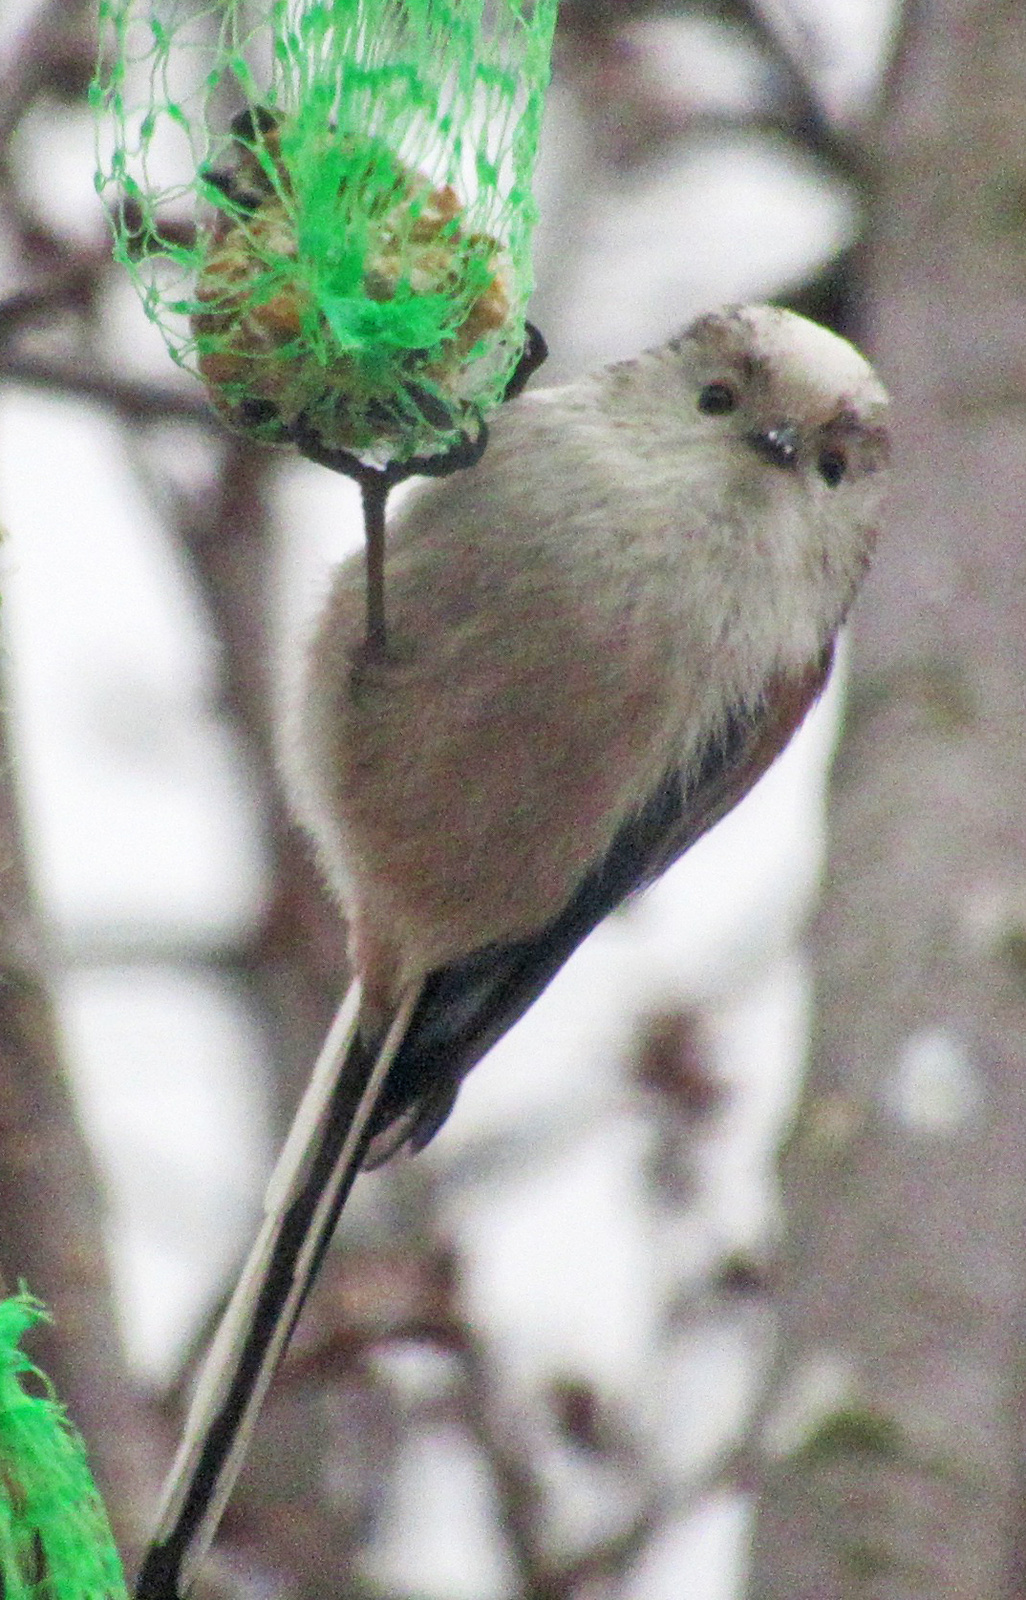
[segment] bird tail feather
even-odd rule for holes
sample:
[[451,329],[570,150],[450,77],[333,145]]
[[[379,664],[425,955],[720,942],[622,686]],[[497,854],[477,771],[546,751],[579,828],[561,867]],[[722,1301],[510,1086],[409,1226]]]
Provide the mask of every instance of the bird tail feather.
[[367,1048],[359,1029],[360,985],[354,982],[347,993],[327,1037],[269,1183],[264,1202],[264,1220],[204,1362],[178,1453],[165,1486],[157,1528],[142,1564],[136,1590],[138,1600],[174,1600],[186,1592],[211,1541],[240,1468],[268,1386],[284,1351],[350,1188],[364,1161],[381,1088],[405,1033],[420,988],[407,990],[379,1049]]

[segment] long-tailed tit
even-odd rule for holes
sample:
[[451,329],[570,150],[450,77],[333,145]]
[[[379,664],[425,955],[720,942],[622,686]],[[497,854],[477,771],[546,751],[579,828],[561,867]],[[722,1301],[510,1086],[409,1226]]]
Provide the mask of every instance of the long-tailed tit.
[[272,1182],[264,1227],[211,1352],[139,1591],[167,1597],[186,1584],[214,1529],[246,1436],[356,1171],[406,1141],[418,1149],[449,1114],[464,1074],[531,1003],[575,947],[607,912],[658,875],[746,793],[791,737],[826,681],[834,642],[872,553],[888,451],[886,394],[871,368],[846,341],[792,313],[760,305],[705,315],[660,347],[565,386],[527,393],[498,412],[480,464],[413,493],[387,532],[387,653],[364,648],[364,572],[360,557],[339,567],[316,628],[290,739],[289,775],[296,805],[348,919],[354,979]]

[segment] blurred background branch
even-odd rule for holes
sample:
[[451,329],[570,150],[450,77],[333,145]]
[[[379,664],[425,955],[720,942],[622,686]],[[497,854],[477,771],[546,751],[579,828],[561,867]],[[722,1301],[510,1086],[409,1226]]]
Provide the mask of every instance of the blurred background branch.
[[6,1293],[23,1281],[60,1311],[59,1320],[36,1331],[32,1355],[47,1373],[93,1445],[94,1467],[107,1486],[118,1544],[130,1556],[142,1532],[142,1518],[154,1485],[155,1464],[148,1446],[149,1420],[118,1359],[119,1330],[105,1248],[103,1191],[72,1101],[49,984],[50,963],[41,933],[22,846],[19,810],[5,718],[0,717],[0,920],[0,1254]]
[[834,861],[816,928],[819,1002],[810,1077],[783,1169],[791,1229],[781,1336],[815,1417],[801,1451],[783,1454],[765,1487],[755,1555],[755,1593],[890,1596],[956,1594],[978,1600],[1018,1592],[1022,1581],[1022,1352],[1026,1171],[1026,1119],[1022,942],[1026,848],[1023,723],[1026,568],[1023,551],[1026,246],[1021,85],[1026,81],[1026,19],[1018,9],[923,0],[907,18],[887,107],[874,139],[881,179],[864,264],[868,332],[900,397],[894,428],[901,467],[888,533],[856,620],[851,714],[834,790]]

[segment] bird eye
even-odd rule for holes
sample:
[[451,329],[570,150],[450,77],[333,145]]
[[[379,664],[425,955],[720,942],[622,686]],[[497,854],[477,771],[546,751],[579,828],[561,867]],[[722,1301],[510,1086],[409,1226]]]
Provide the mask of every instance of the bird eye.
[[847,470],[847,458],[842,451],[834,449],[826,449],[821,452],[817,461],[817,469],[821,477],[829,487],[836,487],[844,477]]
[[700,390],[697,401],[698,408],[704,415],[722,415],[733,411],[737,404],[737,397],[733,389],[726,382],[711,382]]

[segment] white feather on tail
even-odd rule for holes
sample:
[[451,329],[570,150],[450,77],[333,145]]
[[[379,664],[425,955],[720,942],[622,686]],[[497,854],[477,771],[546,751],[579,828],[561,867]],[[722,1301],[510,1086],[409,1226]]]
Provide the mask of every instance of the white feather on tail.
[[[348,1118],[339,1115],[339,1090],[347,1087],[346,1070],[359,1064],[360,985],[352,984],[330,1030],[269,1183],[264,1202],[264,1220],[202,1367],[180,1447],[165,1487],[158,1522],[136,1586],[140,1600],[171,1600],[187,1591],[210,1544],[240,1468],[268,1386],[281,1359],[345,1197],[364,1159],[368,1129],[385,1077],[404,1036],[420,988],[407,990]],[[287,1235],[296,1205],[305,1206],[293,1247]],[[342,1137],[326,1174],[316,1175],[325,1152]]]

